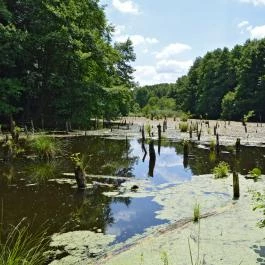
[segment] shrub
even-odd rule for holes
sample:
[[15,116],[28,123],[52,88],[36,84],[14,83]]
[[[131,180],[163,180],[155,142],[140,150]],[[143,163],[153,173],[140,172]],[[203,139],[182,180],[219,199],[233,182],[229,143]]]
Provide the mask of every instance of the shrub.
[[227,177],[230,171],[230,167],[226,162],[222,161],[213,169],[214,178],[215,176],[216,180],[218,178],[222,178]]
[[187,132],[189,127],[187,122],[180,122],[179,124],[179,128],[181,132]]

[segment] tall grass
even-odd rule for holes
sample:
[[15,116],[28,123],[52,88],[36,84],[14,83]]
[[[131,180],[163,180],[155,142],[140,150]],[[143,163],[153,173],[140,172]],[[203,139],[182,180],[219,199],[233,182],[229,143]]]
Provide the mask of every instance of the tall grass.
[[34,137],[30,144],[30,145],[34,152],[38,155],[40,159],[44,159],[49,161],[49,160],[53,159],[56,155],[57,154],[62,153],[63,148],[61,143],[57,140],[54,138],[42,135],[35,138]]
[[200,204],[196,202],[193,208],[193,220],[194,222],[198,222],[200,218]]
[[24,225],[24,218],[17,226],[11,227],[10,231],[4,239],[3,225],[0,226],[0,265],[41,265],[45,263],[46,259],[44,253],[47,249],[49,241],[45,231],[38,232],[34,233],[30,233],[30,228],[28,225]]
[[187,122],[180,122],[179,124],[179,128],[181,132],[187,132],[189,128],[189,126]]
[[29,170],[29,173],[31,180],[35,181],[38,183],[44,183],[48,180],[55,177],[56,176],[56,172],[58,165],[55,161],[51,161],[45,162],[41,161],[41,162],[30,166],[28,170]]

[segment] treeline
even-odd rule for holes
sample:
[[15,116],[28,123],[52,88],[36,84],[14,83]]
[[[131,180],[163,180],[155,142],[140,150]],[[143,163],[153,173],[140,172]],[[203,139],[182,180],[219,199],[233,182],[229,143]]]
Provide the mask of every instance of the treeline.
[[151,86],[147,86],[135,89],[135,97],[137,102],[144,112],[154,113],[159,106],[152,103],[158,102],[163,98],[173,99],[175,102],[175,107],[169,104],[165,109],[174,110],[180,110],[191,113],[196,117],[204,116],[213,119],[241,120],[249,111],[254,111],[256,120],[265,120],[265,39],[261,40],[249,40],[243,45],[236,45],[231,51],[227,48],[215,50],[207,53],[204,57],[197,58],[187,74],[177,80],[175,84],[163,84]]
[[63,1],[45,0],[0,0],[0,122],[10,118],[22,122],[33,120],[37,124],[44,123],[48,126],[56,126],[70,120],[75,125],[88,125],[91,118],[99,117],[108,119],[129,113],[133,97],[131,90],[133,83],[131,62],[135,60],[132,43],[129,39],[124,43],[113,43],[111,38],[114,28],[107,23],[103,7],[99,6],[99,0],[67,0]]

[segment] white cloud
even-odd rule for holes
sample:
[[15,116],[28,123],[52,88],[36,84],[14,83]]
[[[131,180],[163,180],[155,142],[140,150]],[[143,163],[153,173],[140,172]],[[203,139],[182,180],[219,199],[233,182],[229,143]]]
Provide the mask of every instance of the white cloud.
[[141,35],[120,35],[115,38],[115,40],[119,42],[123,42],[130,38],[134,45],[135,46],[142,45],[155,44],[159,42],[156,38],[145,37]]
[[265,0],[239,0],[240,2],[253,4],[253,5],[257,6],[261,5],[265,5]]
[[250,34],[250,38],[253,39],[258,39],[265,38],[265,25],[261,25],[263,26],[250,27],[248,30]]
[[265,25],[257,26],[253,26],[247,21],[242,21],[242,22],[238,24],[238,28],[242,29],[241,30],[241,34],[249,33],[248,34],[250,35],[250,39],[258,39],[265,38]]
[[191,50],[191,47],[189,45],[180,43],[173,43],[169,45],[162,49],[162,51],[161,51],[156,54],[156,58],[159,59],[169,59],[173,57],[175,57],[181,53],[185,51]]
[[237,25],[238,27],[239,28],[243,28],[249,25],[249,22],[247,21],[243,21],[241,22]]
[[114,7],[115,8],[119,11],[123,13],[127,13],[137,15],[141,14],[140,13],[138,6],[132,1],[130,0],[125,1],[123,0],[112,0],[112,3]]
[[178,78],[183,75],[186,74],[192,64],[191,60],[184,61],[166,60],[162,60],[157,62],[154,66],[149,65],[141,66],[136,66],[135,68],[136,70],[134,74],[135,80],[136,81],[140,83],[140,85],[148,85],[160,83],[169,83],[176,82],[177,78]]
[[156,66],[156,69],[158,73],[168,73],[185,74],[187,70],[188,69],[189,69],[193,62],[192,60],[183,61],[169,60],[161,60],[160,62],[159,60]]

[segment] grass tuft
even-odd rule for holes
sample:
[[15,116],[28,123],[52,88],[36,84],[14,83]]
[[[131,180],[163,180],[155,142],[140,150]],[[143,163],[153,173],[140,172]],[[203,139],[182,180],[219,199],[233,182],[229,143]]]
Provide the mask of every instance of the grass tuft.
[[42,135],[35,138],[34,137],[30,144],[30,145],[34,152],[38,155],[40,159],[47,160],[49,160],[48,161],[52,159],[58,154],[62,152],[62,146],[59,142],[59,141],[54,138]]
[[217,179],[219,178],[223,178],[227,177],[230,171],[230,167],[226,162],[222,161],[215,167],[214,166],[213,173],[215,178]]
[[0,233],[1,237],[0,244],[0,265],[40,265],[45,263],[46,259],[44,253],[47,249],[49,241],[45,231],[33,233],[30,232],[30,228],[28,225],[24,225],[24,219],[16,226],[12,226],[4,240],[3,237],[3,226],[0,227]]

